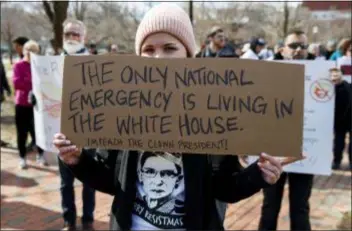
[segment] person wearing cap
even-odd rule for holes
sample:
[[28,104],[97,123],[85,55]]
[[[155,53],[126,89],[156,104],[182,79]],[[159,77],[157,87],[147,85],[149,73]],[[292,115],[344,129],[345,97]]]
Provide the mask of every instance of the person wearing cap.
[[[179,230],[223,230],[223,223],[216,210],[215,199],[233,203],[253,195],[262,188],[274,184],[282,172],[282,164],[275,158],[266,154],[261,154],[260,161],[253,164],[244,170],[240,170],[234,161],[234,156],[219,156],[162,152],[156,152],[125,150],[107,150],[107,155],[101,156],[99,150],[85,149],[80,150],[63,134],[56,134],[53,141],[60,152],[59,156],[61,163],[67,166],[81,181],[89,184],[96,189],[114,196],[110,217],[110,230],[162,230],[166,229]],[[137,30],[135,40],[135,55],[151,58],[194,58],[196,50],[196,44],[192,26],[189,16],[182,8],[175,4],[163,3],[152,8],[143,18]],[[218,169],[213,169],[210,161],[217,158],[221,159]]]
[[265,43],[264,39],[260,38],[255,38],[250,41],[249,49],[240,57],[243,59],[251,59],[258,60],[260,59],[259,54],[265,47],[266,43]]
[[[286,181],[288,181],[289,189],[290,222],[290,230],[311,230],[311,226],[309,218],[310,209],[309,202],[313,184],[314,175],[301,173],[288,173],[284,172],[276,184],[263,190],[264,197],[259,225],[259,230],[277,230],[277,222],[281,207]],[[274,60],[313,60],[315,59],[314,55],[307,53],[308,41],[307,37],[303,31],[298,29],[294,29],[289,32],[284,42],[284,46],[281,52],[276,54]]]
[[[59,160],[59,169],[61,180],[61,184],[60,191],[61,191],[64,226],[63,230],[76,230],[76,209],[74,193],[74,176],[70,169],[66,166]],[[89,55],[89,51],[84,44],[86,33],[86,29],[84,24],[80,21],[72,19],[67,19],[63,24],[64,28],[63,47],[63,55]],[[94,215],[95,205],[95,190],[87,184],[83,183],[83,189],[82,193],[83,207],[82,226],[83,230],[93,230]]]
[[212,57],[237,57],[235,53],[234,48],[231,46],[226,42],[226,38],[224,32],[222,28],[217,26],[214,26],[210,31],[207,36],[206,45],[196,56],[197,58]]

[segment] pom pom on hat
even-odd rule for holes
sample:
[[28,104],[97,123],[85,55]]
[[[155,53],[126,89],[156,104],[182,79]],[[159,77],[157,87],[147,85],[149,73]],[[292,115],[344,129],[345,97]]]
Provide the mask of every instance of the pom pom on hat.
[[164,32],[168,33],[172,35],[181,41],[190,55],[194,57],[196,50],[196,45],[194,33],[192,24],[188,15],[182,8],[175,4],[171,3],[163,3],[154,7],[147,12],[141,22],[136,32],[135,45],[136,54],[140,56],[142,45],[145,39],[150,35],[159,32]]

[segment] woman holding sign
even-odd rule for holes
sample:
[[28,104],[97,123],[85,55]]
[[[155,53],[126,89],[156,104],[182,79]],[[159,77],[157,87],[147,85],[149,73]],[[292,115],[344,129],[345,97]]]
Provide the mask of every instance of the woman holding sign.
[[[260,160],[244,170],[241,169],[235,156],[215,156],[195,154],[180,154],[164,152],[133,151],[121,150],[108,150],[103,157],[102,153],[95,150],[80,150],[66,138],[64,134],[55,134],[54,143],[60,152],[59,157],[73,172],[77,178],[98,190],[115,196],[112,208],[110,230],[145,230],[168,229],[188,230],[223,229],[223,221],[217,212],[216,205],[216,200],[233,203],[251,196],[264,188],[276,183],[281,174],[283,163],[266,154],[261,154]],[[164,3],[155,7],[146,14],[138,28],[135,41],[136,55],[153,58],[179,58],[194,57],[196,50],[196,45],[191,22],[186,12],[175,4]]]

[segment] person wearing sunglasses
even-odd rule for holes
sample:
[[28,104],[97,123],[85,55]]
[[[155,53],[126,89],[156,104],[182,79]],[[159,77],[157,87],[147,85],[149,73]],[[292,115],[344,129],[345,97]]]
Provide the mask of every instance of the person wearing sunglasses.
[[275,54],[274,60],[284,60],[282,59],[289,60],[295,59],[298,60],[314,60],[315,56],[312,54],[308,53],[307,48],[308,50],[308,40],[306,34],[302,31],[298,29],[295,29],[289,33],[285,40],[284,46],[281,52]]
[[[313,175],[309,174],[293,173],[288,173],[284,172],[276,184],[263,190],[264,198],[259,226],[259,230],[277,230],[277,222],[280,211],[286,180],[288,180],[289,186],[290,225],[291,230],[311,230],[311,226],[309,218],[309,199],[311,194],[313,183]],[[315,58],[313,54],[308,54],[307,50],[308,46],[308,42],[307,37],[303,31],[296,29],[290,32],[289,32],[285,40],[283,49],[280,53],[276,53],[274,60],[314,60]]]
[[82,21],[71,19],[67,19],[63,24],[64,28],[63,47],[64,52],[63,50],[64,55],[88,55],[89,53],[88,49],[85,47],[84,42],[85,37],[86,33],[86,28]]
[[227,43],[226,38],[224,31],[221,27],[217,26],[213,26],[215,27],[212,27],[208,35],[207,34],[206,46],[195,56],[198,58],[211,57],[215,58],[216,57],[238,57],[235,53],[234,49],[231,45]]

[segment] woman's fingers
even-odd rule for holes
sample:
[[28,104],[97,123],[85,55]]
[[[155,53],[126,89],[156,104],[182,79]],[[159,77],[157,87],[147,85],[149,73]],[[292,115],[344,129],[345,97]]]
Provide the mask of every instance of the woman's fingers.
[[263,160],[259,162],[265,163],[266,161],[277,167],[280,171],[281,173],[282,169],[282,165],[278,159],[265,153],[261,153],[260,158],[261,159]]
[[65,135],[61,133],[57,133],[54,135],[54,139],[66,139]]
[[282,171],[277,167],[276,166],[271,164],[268,162],[264,163],[259,163],[259,167],[260,165],[261,169],[264,169],[271,172],[272,173],[278,178],[280,177]]
[[268,170],[264,168],[261,168],[261,172],[262,171],[264,175],[264,179],[268,182],[267,183],[271,184],[275,184],[276,183],[278,179],[275,175],[275,174]]
[[69,145],[71,146],[66,146],[59,148],[60,154],[65,154],[77,151],[78,150],[76,146],[74,145]]
[[72,165],[78,163],[79,157],[81,152],[79,148],[75,145],[73,145],[71,141],[66,139],[66,136],[60,133],[58,133],[54,135],[54,137],[53,144],[58,148],[59,152],[59,156],[62,161],[67,164]]
[[281,166],[284,166],[300,160],[302,160],[306,158],[306,155],[302,154],[302,156],[298,157],[289,157],[285,158],[282,160],[281,161]]
[[59,148],[65,146],[71,145],[71,141],[67,140],[58,139],[54,139],[53,143],[55,146]]

